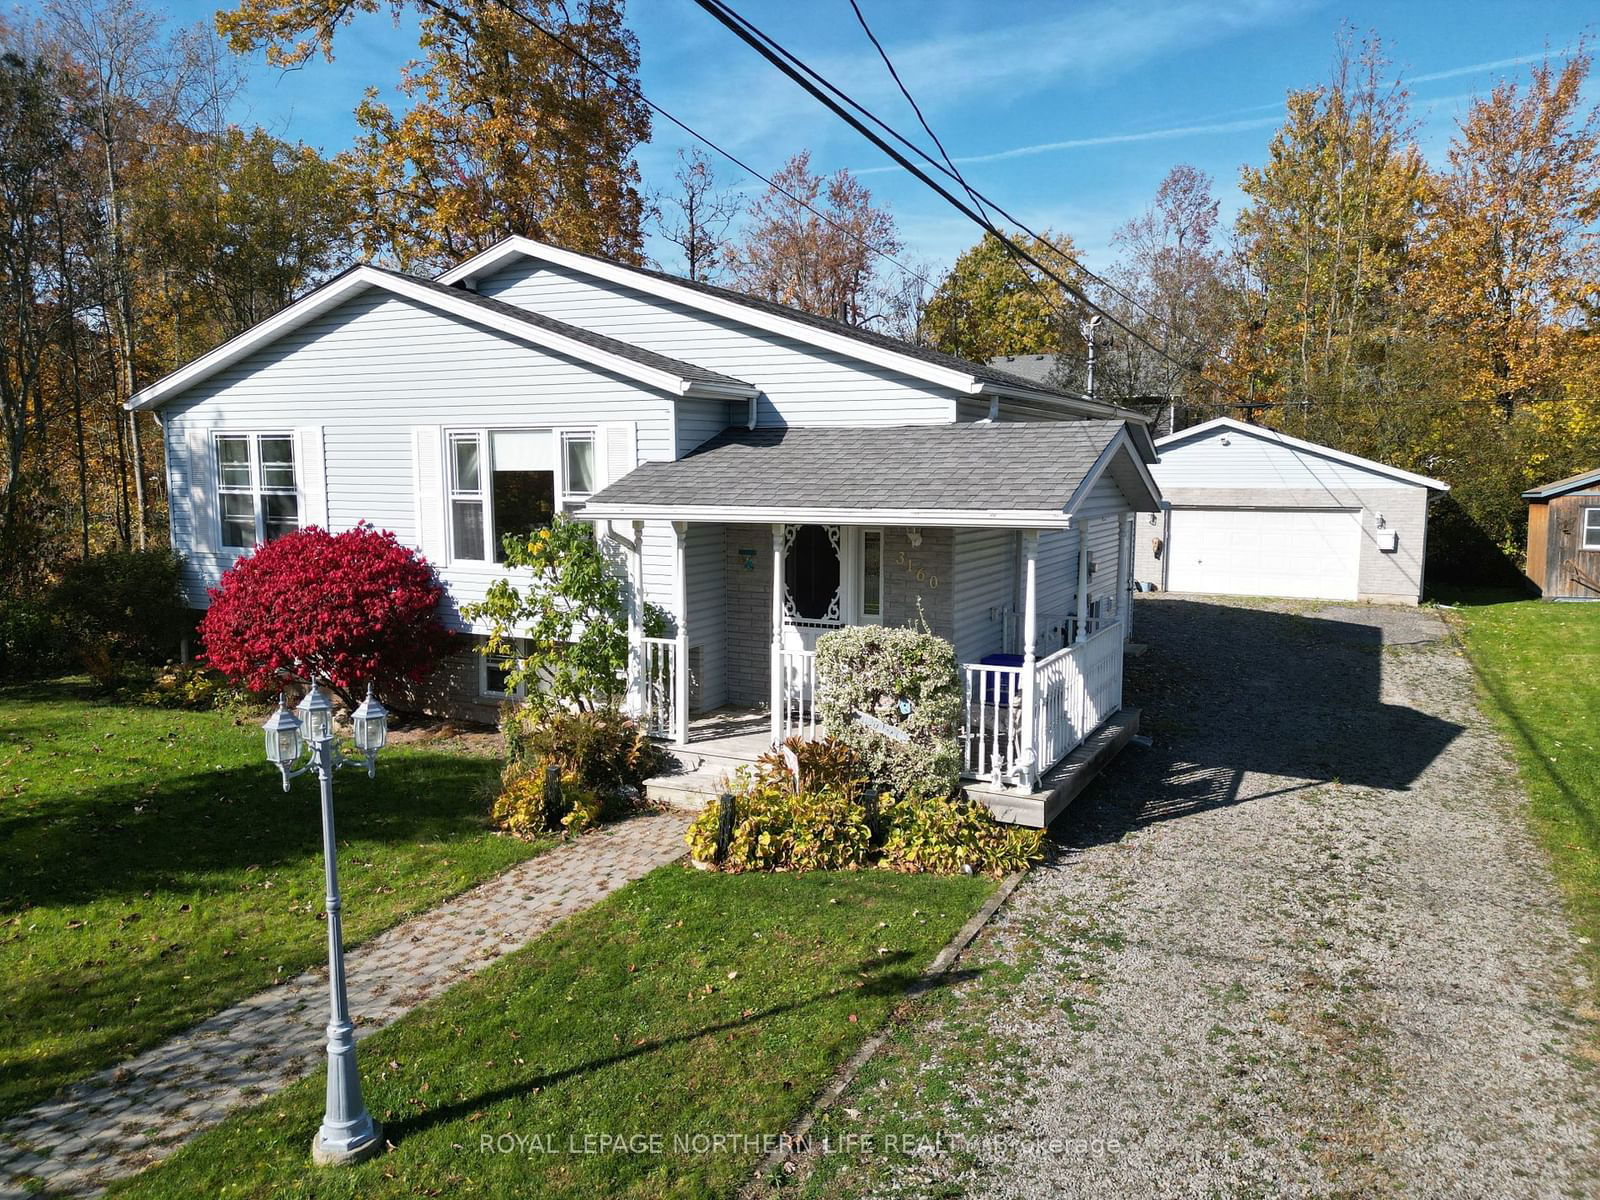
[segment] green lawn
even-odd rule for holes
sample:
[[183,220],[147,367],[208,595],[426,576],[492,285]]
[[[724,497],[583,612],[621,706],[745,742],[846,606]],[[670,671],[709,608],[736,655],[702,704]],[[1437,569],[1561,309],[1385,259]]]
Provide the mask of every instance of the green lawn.
[[[988,896],[994,885],[983,878],[894,875],[887,872],[720,875],[672,865],[653,872],[360,1044],[367,1100],[394,1149],[369,1163],[335,1172],[316,1171],[307,1153],[323,1107],[321,1073],[207,1132],[162,1165],[126,1183],[115,1195],[157,1198],[459,1196],[690,1197],[731,1195],[762,1158],[762,1137],[782,1133],[837,1067],[882,1022],[920,970]],[[607,1138],[647,1138],[621,1149]]]
[[1455,611],[1489,712],[1506,735],[1516,755],[1531,804],[1535,825],[1550,853],[1558,880],[1566,895],[1579,933],[1590,938],[1590,952],[1600,949],[1600,605],[1517,600],[1481,593],[1464,596]]
[[[0,1038],[0,1116],[39,1101],[65,1082],[110,1065],[240,999],[324,960],[325,953],[317,786],[310,776],[296,781],[287,795],[264,757],[257,719],[96,702],[79,681],[0,688]],[[346,938],[358,942],[543,849],[490,833],[484,819],[496,767],[489,759],[397,748],[385,752],[375,781],[356,768],[339,773],[337,788]]]

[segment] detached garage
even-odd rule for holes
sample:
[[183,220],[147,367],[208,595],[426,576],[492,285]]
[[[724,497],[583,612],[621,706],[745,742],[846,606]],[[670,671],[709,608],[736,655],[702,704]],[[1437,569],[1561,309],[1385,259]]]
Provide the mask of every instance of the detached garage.
[[1438,481],[1225,417],[1158,440],[1159,461],[1152,469],[1164,497],[1164,510],[1138,522],[1135,577],[1141,585],[1178,592],[1315,598],[1417,604],[1422,593],[1428,505],[1449,488]]

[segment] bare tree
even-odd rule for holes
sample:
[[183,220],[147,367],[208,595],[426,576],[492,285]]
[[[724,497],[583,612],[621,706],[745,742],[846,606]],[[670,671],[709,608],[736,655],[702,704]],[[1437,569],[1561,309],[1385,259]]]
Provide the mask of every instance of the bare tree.
[[723,244],[729,228],[746,203],[742,193],[721,191],[709,158],[697,149],[679,150],[679,164],[673,175],[678,187],[675,192],[663,192],[656,198],[657,228],[662,237],[680,248],[684,258],[687,277],[698,282],[713,281],[724,262]]
[[893,217],[887,210],[873,207],[869,191],[849,173],[842,170],[825,179],[809,171],[809,152],[800,152],[774,176],[772,186],[750,206],[742,241],[727,248],[727,261],[737,285],[747,291],[821,315],[861,326],[888,318],[893,305],[879,277],[885,260],[903,248]]
[[[200,26],[168,36],[162,18],[133,0],[51,0],[46,10],[62,48],[81,72],[86,92],[81,115],[102,170],[103,235],[99,268],[105,286],[104,311],[112,339],[116,373],[115,403],[124,403],[138,388],[137,304],[129,229],[129,180],[153,146],[202,124],[218,129],[225,109],[241,83],[236,67],[220,51],[213,35]],[[141,548],[146,542],[147,501],[138,414],[126,416],[135,497],[134,539]]]

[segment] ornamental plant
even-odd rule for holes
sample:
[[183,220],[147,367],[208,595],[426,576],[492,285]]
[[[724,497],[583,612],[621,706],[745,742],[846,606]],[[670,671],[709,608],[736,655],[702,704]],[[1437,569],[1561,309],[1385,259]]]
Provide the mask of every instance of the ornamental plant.
[[627,621],[621,580],[598,546],[591,524],[557,515],[552,525],[522,537],[509,535],[504,541],[506,565],[522,578],[516,583],[504,576],[492,583],[483,602],[466,606],[462,613],[470,620],[486,623],[490,631],[483,653],[513,657],[514,665],[507,674],[508,688],[526,688],[529,706],[586,709],[615,707],[624,690],[628,651]]
[[[816,661],[819,716],[831,736],[849,745],[861,759],[868,778],[896,793],[954,793],[958,783],[961,757],[959,737],[962,696],[956,655],[950,642],[928,632],[904,628],[853,626],[827,633],[817,640]],[[906,734],[904,743],[876,730],[859,719],[863,713]]]
[[364,523],[337,535],[313,526],[265,544],[230,568],[209,595],[211,604],[199,628],[204,647],[203,660],[229,678],[257,691],[277,691],[284,676],[305,682],[315,672],[348,703],[355,690],[370,681],[381,691],[425,680],[456,640],[436,615],[445,592],[427,561],[388,532]]

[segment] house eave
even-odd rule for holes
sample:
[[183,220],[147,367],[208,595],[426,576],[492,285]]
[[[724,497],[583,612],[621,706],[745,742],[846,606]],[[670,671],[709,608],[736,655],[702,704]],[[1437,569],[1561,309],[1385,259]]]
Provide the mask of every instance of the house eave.
[[830,524],[864,526],[978,527],[1016,529],[1066,529],[1072,525],[1068,513],[1058,510],[977,510],[862,508],[840,507],[637,504],[587,504],[574,513],[578,518],[594,521],[679,521],[692,523],[777,524]]
[[672,396],[705,396],[719,398],[747,398],[758,393],[753,385],[688,378],[611,352],[553,330],[546,329],[480,307],[466,300],[457,302],[433,289],[363,265],[357,266],[270,317],[136,393],[124,405],[130,412],[152,409],[368,289],[376,288],[437,311],[506,335],[538,348],[589,364]]

